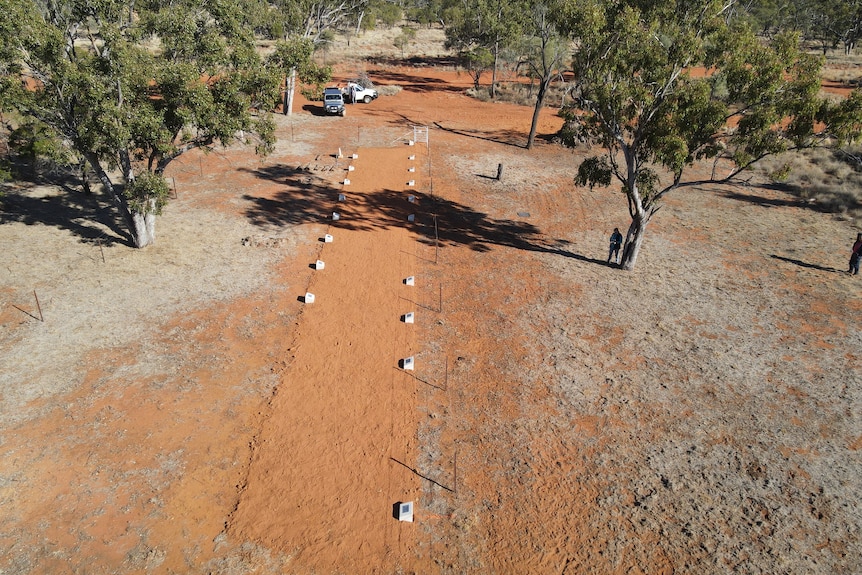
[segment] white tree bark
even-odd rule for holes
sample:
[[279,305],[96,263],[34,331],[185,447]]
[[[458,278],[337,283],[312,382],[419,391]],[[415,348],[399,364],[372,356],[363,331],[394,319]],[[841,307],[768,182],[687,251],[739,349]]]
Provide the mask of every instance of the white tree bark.
[[634,269],[643,241],[649,218],[642,219],[639,215],[635,215],[632,220],[627,232],[620,262],[620,268],[629,271]]
[[133,224],[132,236],[136,247],[141,248],[151,245],[155,243],[155,223],[156,217],[154,213],[143,214],[136,212],[131,212],[131,217]]
[[87,155],[86,159],[108,193],[113,199],[129,230],[132,242],[136,248],[146,247],[155,242],[155,223],[156,217],[152,210],[148,213],[144,214],[130,210],[128,203],[122,193],[118,192],[110,178],[103,168],[95,155]]
[[297,72],[294,67],[287,76],[285,81],[284,114],[287,115],[292,115],[292,110],[293,106]]

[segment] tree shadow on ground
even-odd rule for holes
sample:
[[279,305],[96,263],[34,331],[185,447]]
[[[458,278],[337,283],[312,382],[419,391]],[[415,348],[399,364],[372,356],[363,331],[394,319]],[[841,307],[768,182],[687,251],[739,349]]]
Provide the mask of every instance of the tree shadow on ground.
[[[434,68],[456,68],[459,66],[458,59],[454,56],[439,56],[435,57],[429,56],[415,56],[406,58],[402,58],[385,56],[366,57],[366,61],[372,64],[382,66],[405,66],[419,68],[425,67]],[[377,75],[377,70],[373,73]]]
[[[846,210],[853,211],[862,207],[855,191],[835,190],[829,193],[821,193],[817,199],[803,196],[806,190],[800,186],[779,182],[777,183],[766,183],[751,187],[752,192],[732,191],[723,191],[724,196],[728,198],[746,202],[765,207],[794,207],[806,209],[820,213],[838,213]],[[757,189],[776,191],[785,194],[785,198],[764,197],[756,193]]]
[[[477,252],[486,252],[497,246],[558,255],[589,263],[612,267],[606,262],[569,251],[567,240],[546,237],[534,224],[525,221],[495,218],[457,202],[412,191],[385,189],[368,193],[351,193],[349,189],[335,190],[331,183],[303,169],[282,165],[246,170],[260,178],[282,184],[286,187],[273,195],[263,197],[247,194],[242,197],[247,201],[246,215],[252,224],[262,227],[276,227],[314,223],[330,224],[334,229],[369,231],[408,226],[416,232],[423,244],[444,248],[448,246],[465,246]],[[332,218],[335,211],[340,215],[337,221]],[[344,201],[339,201],[339,194],[344,194]]]
[[453,128],[444,127],[439,122],[434,122],[434,126],[439,129],[454,134],[469,137],[502,144],[524,149],[526,149],[526,143],[527,135],[520,132],[511,130],[491,132],[492,131],[470,130],[461,130]]
[[[70,174],[48,178],[38,181],[25,182],[23,187],[6,190],[0,202],[0,224],[15,222],[31,225],[45,225],[67,230],[79,237],[83,243],[109,245],[120,243],[131,246],[133,241],[122,224],[121,218],[111,201],[100,194],[90,194],[80,191],[77,187],[78,180]],[[64,191],[48,195],[36,195],[30,192],[33,187],[42,186],[58,186]]]
[[393,84],[400,86],[404,91],[411,92],[442,92],[463,93],[465,90],[464,86],[452,85],[441,79],[421,76],[421,75],[390,71],[376,71],[372,74],[378,83]]
[[[442,126],[439,122],[433,122],[434,127],[448,133],[510,146],[526,150],[527,134],[519,131],[511,130],[488,131],[476,130],[461,130],[454,128]],[[390,118],[389,124],[402,127],[406,123],[408,127],[425,125],[422,121],[412,119],[403,114],[386,111],[377,113],[371,111],[370,115],[376,115],[382,118]],[[537,134],[534,140],[549,143],[556,143],[558,136],[557,132],[548,134]]]
[[789,195],[785,198],[780,198],[766,197],[759,195],[754,191],[748,193],[740,191],[723,191],[722,195],[727,198],[745,202],[764,207],[795,207],[811,209],[815,211],[824,211],[822,207],[815,203],[807,201],[797,197],[793,197],[793,191],[789,186],[782,184],[765,184],[756,187],[754,190],[759,189],[779,191]]
[[[830,266],[823,266],[806,262],[796,259],[773,254],[769,257],[805,268],[821,271],[836,273],[846,273],[846,270],[840,270]],[[849,262],[849,255],[848,260]]]

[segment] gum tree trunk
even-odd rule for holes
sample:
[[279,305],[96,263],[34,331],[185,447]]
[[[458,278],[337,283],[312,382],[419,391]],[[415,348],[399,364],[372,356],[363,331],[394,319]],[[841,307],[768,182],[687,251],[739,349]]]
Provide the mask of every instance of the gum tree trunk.
[[87,160],[91,167],[106,190],[113,199],[128,228],[132,243],[137,248],[142,248],[153,244],[155,240],[155,214],[132,212],[123,194],[118,190],[102,167],[95,156],[87,155]]
[[527,143],[527,149],[532,149],[536,135],[538,122],[548,86],[550,83],[550,74],[540,80],[537,98],[532,117],[530,130]]
[[131,232],[135,247],[142,248],[151,245],[155,243],[155,223],[156,217],[154,213],[150,213],[144,214],[136,212],[130,212],[130,216],[133,223]]
[[283,110],[284,115],[292,115],[292,112],[294,97],[296,82],[296,77],[297,73],[294,67],[286,77],[285,82],[285,90]]
[[619,267],[624,270],[630,271],[634,269],[643,241],[649,218],[648,216],[635,214],[629,227],[626,235]]
[[497,72],[499,56],[499,42],[495,42],[494,47],[494,61],[492,73],[492,77],[490,89],[490,95],[491,99],[496,99],[496,90]]
[[620,141],[620,148],[625,158],[626,166],[625,192],[627,197],[631,223],[627,232],[623,248],[623,252],[620,262],[620,268],[627,271],[634,269],[644,238],[647,226],[652,216],[658,208],[652,201],[642,198],[638,183],[638,159],[635,151],[635,147]]

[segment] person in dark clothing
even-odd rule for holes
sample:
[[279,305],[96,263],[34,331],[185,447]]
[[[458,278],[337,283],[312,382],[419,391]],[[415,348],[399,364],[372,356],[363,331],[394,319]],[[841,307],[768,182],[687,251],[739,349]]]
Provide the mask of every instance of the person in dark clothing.
[[608,259],[608,263],[610,263],[612,259],[617,263],[619,263],[619,251],[622,245],[623,238],[618,228],[614,228],[614,230],[610,238],[609,254]]
[[862,233],[858,233],[856,241],[853,245],[849,265],[849,273],[853,275],[859,275],[860,260],[862,260]]

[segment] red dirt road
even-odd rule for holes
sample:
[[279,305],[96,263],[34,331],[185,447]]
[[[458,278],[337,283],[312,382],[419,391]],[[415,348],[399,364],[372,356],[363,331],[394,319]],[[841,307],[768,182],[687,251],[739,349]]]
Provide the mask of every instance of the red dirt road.
[[[403,146],[385,149],[358,149],[358,159],[343,160],[357,169],[343,172],[351,184],[343,186],[344,201],[336,191],[324,191],[318,203],[332,207],[321,215],[321,225],[303,227],[310,240],[319,242],[318,258],[326,267],[313,273],[307,290],[315,295],[314,303],[306,302],[297,319],[284,379],[269,406],[262,431],[258,436],[248,476],[228,528],[230,538],[254,541],[292,557],[297,565],[316,565],[321,572],[336,572],[352,566],[363,566],[363,573],[391,573],[412,563],[416,525],[392,520],[395,502],[419,500],[419,478],[408,469],[419,456],[415,427],[416,389],[413,373],[398,368],[400,360],[416,353],[416,326],[400,319],[409,312],[423,313],[412,303],[422,291],[403,282],[409,276],[418,276],[418,286],[424,283],[416,253],[419,248],[407,217],[419,206],[407,200],[416,189],[407,186],[408,179],[423,181],[407,168],[424,165],[425,154],[416,154],[417,147]],[[320,242],[325,233],[334,237],[331,243]],[[332,221],[332,211],[340,214],[340,220]]]

